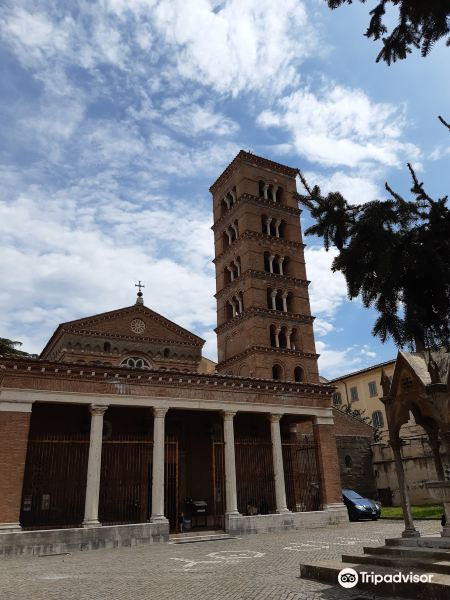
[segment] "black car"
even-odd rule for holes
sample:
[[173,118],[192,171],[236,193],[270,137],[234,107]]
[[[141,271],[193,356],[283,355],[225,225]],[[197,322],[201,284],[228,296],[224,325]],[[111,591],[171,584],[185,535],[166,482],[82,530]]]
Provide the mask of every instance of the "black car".
[[353,490],[346,489],[342,490],[343,499],[348,511],[350,521],[356,521],[363,518],[367,519],[376,520],[380,517],[381,511],[380,505],[370,499],[363,497]]

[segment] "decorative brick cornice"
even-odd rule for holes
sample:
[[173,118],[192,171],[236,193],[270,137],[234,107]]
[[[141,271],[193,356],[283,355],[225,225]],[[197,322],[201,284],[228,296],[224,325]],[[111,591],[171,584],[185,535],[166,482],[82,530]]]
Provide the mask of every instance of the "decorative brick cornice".
[[209,190],[213,195],[217,190],[231,175],[238,167],[243,162],[248,163],[255,166],[264,168],[289,177],[294,178],[297,176],[298,170],[281,164],[245,151],[241,150],[233,160],[226,168],[218,178],[211,186]]
[[308,288],[310,281],[291,277],[283,275],[250,269],[248,269],[238,277],[237,277],[231,282],[227,284],[224,288],[215,294],[215,298],[218,299],[223,296],[234,292],[237,287],[248,279],[252,278],[263,279],[267,279],[275,283],[281,282],[285,283],[286,282],[290,284],[294,287],[299,287]]
[[220,334],[240,324],[246,320],[257,317],[262,317],[270,319],[272,321],[287,321],[297,323],[305,323],[312,324],[315,318],[314,316],[308,315],[291,313],[275,310],[256,307],[251,307],[253,308],[246,309],[241,313],[237,315],[225,323],[217,327],[214,331],[218,334]]
[[[0,356],[0,389],[49,390],[86,393],[127,395],[132,394],[143,396],[145,390],[139,391],[140,388],[151,387],[187,387],[226,391],[244,391],[258,393],[270,391],[272,403],[301,406],[306,395],[325,399],[332,394],[334,387],[324,384],[284,381],[217,374],[205,374],[149,369],[135,369],[115,367],[105,368],[95,364],[73,365],[23,357]],[[285,395],[291,395],[292,399],[287,399]]]
[[317,360],[320,355],[315,353],[307,353],[297,350],[293,350],[261,346],[256,345],[245,349],[244,351],[224,361],[219,362],[217,366],[219,370],[227,368],[235,363],[252,354],[258,353],[259,354],[271,354],[289,356],[301,358],[313,359]]
[[257,206],[262,206],[268,209],[272,212],[286,215],[286,214],[299,216],[301,214],[301,210],[295,207],[290,207],[280,203],[275,203],[271,200],[245,193],[244,192],[236,201],[212,226],[211,229],[214,231],[224,224],[227,220],[233,217],[237,211],[237,208],[241,206],[244,202],[253,204]]
[[109,341],[115,340],[136,343],[144,342],[145,343],[153,343],[170,346],[176,346],[202,348],[203,343],[195,340],[191,341],[174,340],[148,337],[140,335],[138,339],[135,335],[117,334],[106,332],[93,331],[81,329],[82,330],[72,329],[62,329],[60,338],[63,334],[67,334],[81,337],[100,338],[103,340],[107,339]]
[[275,246],[283,248],[300,249],[305,249],[305,243],[290,241],[282,238],[248,230],[246,230],[229,246],[221,253],[214,258],[212,262],[215,263],[232,252],[233,251],[239,252],[238,248],[241,244],[241,242],[249,240],[269,242]]

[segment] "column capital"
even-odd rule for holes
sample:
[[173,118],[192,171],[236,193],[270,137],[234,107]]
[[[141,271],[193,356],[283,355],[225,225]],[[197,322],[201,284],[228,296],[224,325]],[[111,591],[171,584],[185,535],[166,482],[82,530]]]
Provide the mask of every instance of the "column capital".
[[90,412],[92,416],[103,416],[109,407],[109,405],[103,405],[91,404],[89,407]]
[[221,411],[224,421],[232,421],[237,411],[225,410],[223,411]]
[[153,407],[153,412],[154,418],[165,418],[165,416],[169,409],[165,407]]
[[268,417],[271,423],[276,423],[280,421],[283,416],[283,414],[274,414],[272,413],[268,415]]

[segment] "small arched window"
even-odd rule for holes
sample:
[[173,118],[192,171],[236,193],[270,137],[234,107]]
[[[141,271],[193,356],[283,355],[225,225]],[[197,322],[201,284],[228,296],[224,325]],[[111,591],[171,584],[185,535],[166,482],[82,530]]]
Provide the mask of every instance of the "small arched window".
[[381,428],[384,427],[384,421],[382,412],[379,410],[377,410],[372,413],[372,423],[373,427],[377,428]]
[[294,377],[296,382],[300,382],[304,381],[304,376],[303,369],[299,366],[294,369]]
[[275,380],[281,380],[283,376],[283,370],[281,366],[277,364],[275,364],[272,368],[272,378]]
[[352,466],[352,459],[350,455],[346,455],[344,459],[345,467],[347,468],[351,468]]
[[103,346],[103,348],[104,352],[111,352],[111,346],[110,342],[105,342]]
[[163,354],[165,358],[168,358],[170,355],[170,350],[167,348],[165,348]]

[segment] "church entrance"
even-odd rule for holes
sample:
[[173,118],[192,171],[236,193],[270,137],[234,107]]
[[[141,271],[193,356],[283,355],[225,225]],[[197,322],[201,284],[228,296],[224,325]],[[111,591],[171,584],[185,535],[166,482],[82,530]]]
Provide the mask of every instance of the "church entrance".
[[[170,410],[166,416],[166,429],[167,439],[177,443],[178,461],[177,485],[169,486],[166,497],[167,509],[166,515],[170,522],[171,531],[175,532],[206,529],[224,529],[225,496],[224,451],[222,418],[219,413],[210,411],[198,411]],[[173,517],[175,508],[177,513],[175,520]]]

